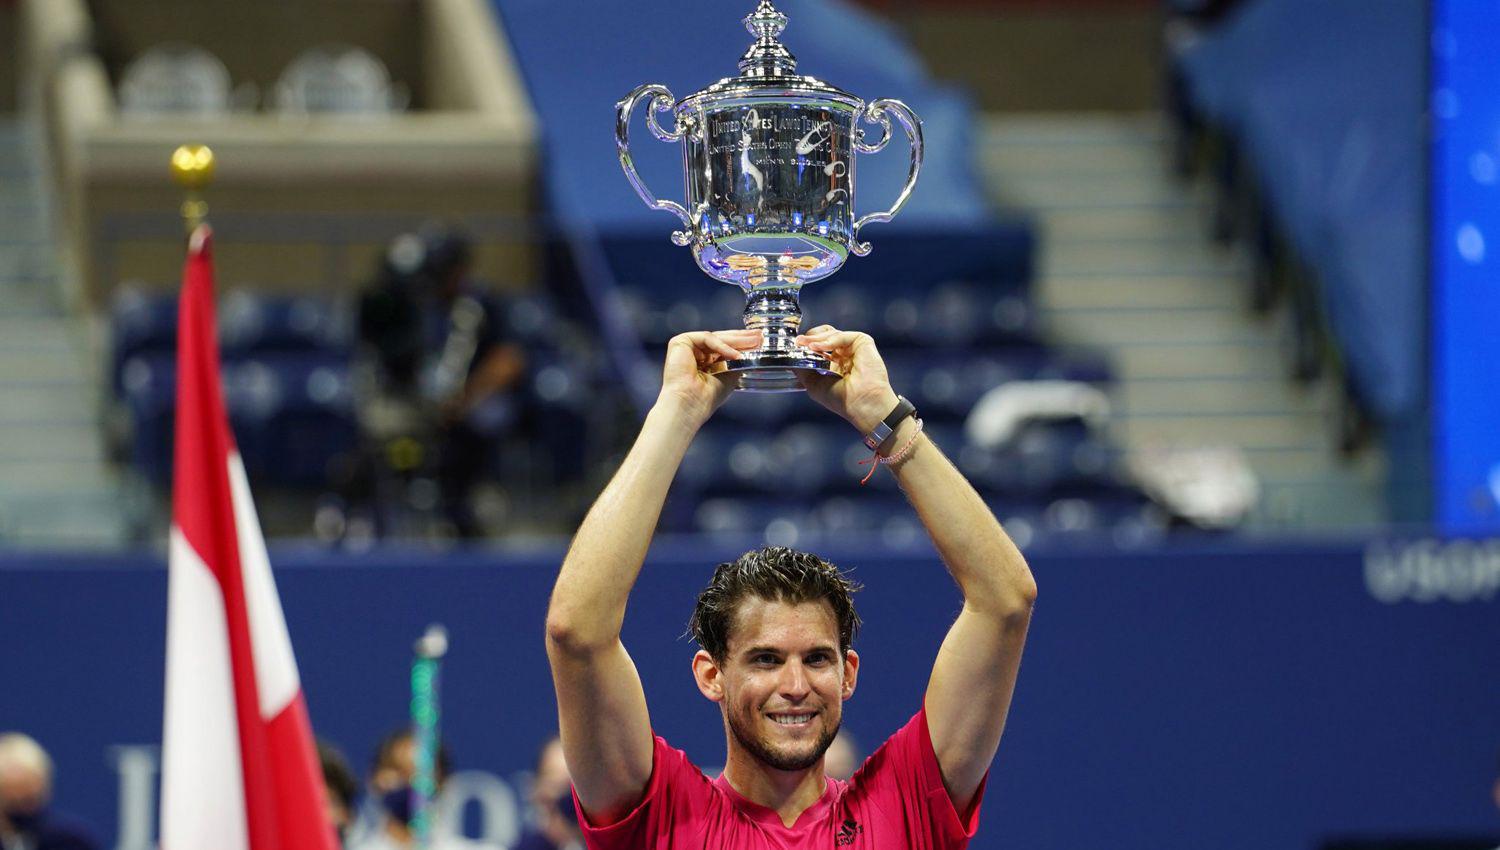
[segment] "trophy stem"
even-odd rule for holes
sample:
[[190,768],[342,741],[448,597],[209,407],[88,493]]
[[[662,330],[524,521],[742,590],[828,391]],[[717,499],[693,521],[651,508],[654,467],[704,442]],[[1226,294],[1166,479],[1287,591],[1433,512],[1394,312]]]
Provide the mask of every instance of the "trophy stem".
[[769,353],[790,353],[798,348],[794,341],[800,330],[802,312],[799,301],[799,292],[794,289],[756,289],[749,294],[744,314],[744,321],[747,329],[763,331],[764,340],[760,350]]
[[762,346],[725,365],[734,378],[737,390],[753,392],[789,392],[803,390],[802,376],[811,373],[837,375],[825,356],[797,345],[795,339],[801,329],[802,317],[798,287],[753,289],[748,296],[744,316],[747,329],[763,331]]

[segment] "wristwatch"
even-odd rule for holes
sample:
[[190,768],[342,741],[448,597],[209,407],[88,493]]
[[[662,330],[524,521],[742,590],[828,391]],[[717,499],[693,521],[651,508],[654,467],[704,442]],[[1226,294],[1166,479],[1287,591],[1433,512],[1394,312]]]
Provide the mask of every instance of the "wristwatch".
[[877,424],[873,430],[864,436],[865,445],[872,451],[877,451],[892,435],[901,422],[915,414],[915,406],[903,396],[898,396],[897,404],[881,423]]

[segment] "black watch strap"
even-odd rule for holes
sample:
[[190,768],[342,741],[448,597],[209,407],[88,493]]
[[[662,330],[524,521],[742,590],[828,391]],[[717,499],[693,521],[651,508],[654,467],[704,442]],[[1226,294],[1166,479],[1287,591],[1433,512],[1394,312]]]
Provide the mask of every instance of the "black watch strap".
[[890,438],[902,421],[915,414],[915,406],[903,396],[898,396],[898,400],[896,405],[883,421],[864,437],[865,444],[871,451],[878,451]]

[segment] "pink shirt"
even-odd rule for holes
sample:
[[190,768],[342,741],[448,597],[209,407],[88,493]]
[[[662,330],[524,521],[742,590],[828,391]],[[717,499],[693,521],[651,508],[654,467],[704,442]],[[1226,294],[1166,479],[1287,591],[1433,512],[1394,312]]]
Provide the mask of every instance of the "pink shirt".
[[872,850],[934,850],[966,847],[976,828],[984,782],[980,786],[966,816],[957,812],[943,784],[923,709],[872,754],[848,782],[828,779],[824,795],[787,828],[774,811],[739,796],[722,776],[711,781],[679,750],[673,749],[659,736],[654,739],[653,770],[642,802],[622,820],[604,827],[591,826],[578,806],[586,845],[591,850]]

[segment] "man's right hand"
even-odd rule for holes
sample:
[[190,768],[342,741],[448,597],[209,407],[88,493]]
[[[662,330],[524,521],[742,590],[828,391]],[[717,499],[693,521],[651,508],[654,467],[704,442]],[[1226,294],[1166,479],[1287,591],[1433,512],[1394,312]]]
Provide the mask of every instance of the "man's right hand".
[[761,343],[762,333],[757,330],[740,329],[711,332],[701,331],[681,334],[671,339],[667,346],[662,387],[658,403],[671,403],[691,419],[694,426],[701,426],[727,399],[733,390],[733,384],[722,377],[725,362],[739,358],[743,352],[753,349]]

